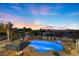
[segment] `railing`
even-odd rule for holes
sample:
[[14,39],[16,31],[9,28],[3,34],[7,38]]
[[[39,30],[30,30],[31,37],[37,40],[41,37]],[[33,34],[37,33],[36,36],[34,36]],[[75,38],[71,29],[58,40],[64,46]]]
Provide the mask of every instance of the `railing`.
[[58,40],[63,40],[64,37],[60,37],[48,36],[34,36],[31,38],[35,39],[46,40],[52,41],[53,40],[60,39]]

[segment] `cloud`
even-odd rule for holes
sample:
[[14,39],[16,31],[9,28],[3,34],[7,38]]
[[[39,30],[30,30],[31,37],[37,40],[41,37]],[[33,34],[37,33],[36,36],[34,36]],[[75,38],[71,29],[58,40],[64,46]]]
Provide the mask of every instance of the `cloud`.
[[74,29],[79,30],[79,24],[77,23],[71,23],[66,25],[66,29]]
[[58,3],[60,4],[56,4],[53,8],[55,10],[60,10],[64,8],[65,7],[61,5],[63,4]]
[[10,7],[12,8],[18,11],[18,10],[22,10],[21,7],[13,6]]
[[[11,22],[13,25],[13,27],[23,28],[24,27],[29,27],[29,25],[28,26],[25,24],[28,24],[26,21],[25,23],[23,18],[12,15],[9,15],[9,17],[6,16],[6,18],[4,17],[5,18],[0,18],[0,22],[5,23]],[[27,19],[26,18],[26,20],[27,20]]]
[[73,13],[68,13],[67,16],[79,16],[79,12],[71,12]]
[[9,6],[9,7],[15,11],[22,11],[23,10],[20,4],[18,3],[16,3]]
[[33,19],[32,22],[32,24],[37,25],[41,25],[43,23],[38,19]]
[[[15,24],[16,23],[24,23],[23,19],[24,21],[24,18],[10,14],[6,13],[0,13],[0,20],[4,21],[11,22]],[[27,20],[27,19],[26,18],[26,20]]]
[[[38,6],[38,7],[35,5],[30,5],[28,6],[30,13],[30,14],[35,15],[59,15],[59,13],[53,12],[50,11],[54,8],[52,6],[42,5]],[[57,7],[56,6],[56,8],[57,8]]]
[[[34,20],[34,23],[30,23],[32,22],[28,23],[28,19],[23,19],[25,18],[20,17],[10,14],[4,13],[0,13],[0,22],[4,23],[5,21],[6,23],[10,22],[14,24],[13,28],[14,27],[22,28],[25,27],[35,29],[39,28],[38,29],[42,26],[38,26],[39,23],[40,25],[40,21],[38,20]],[[25,23],[25,21],[26,21],[26,22]]]
[[0,22],[5,22],[5,23],[9,21],[13,23],[14,25],[14,27],[22,28],[25,27],[29,28],[29,27],[33,29],[47,28],[53,29],[57,28],[55,29],[78,29],[79,31],[79,24],[77,23],[78,24],[74,23],[69,23],[66,27],[54,26],[50,25],[52,26],[48,26],[44,25],[45,26],[42,25],[40,20],[39,19],[35,19],[33,20],[32,18],[33,22],[32,23],[24,22],[24,20],[28,21],[27,20],[29,19],[25,19],[20,17],[10,14],[4,13],[0,13]]
[[0,23],[2,23],[7,24],[8,22],[0,19]]

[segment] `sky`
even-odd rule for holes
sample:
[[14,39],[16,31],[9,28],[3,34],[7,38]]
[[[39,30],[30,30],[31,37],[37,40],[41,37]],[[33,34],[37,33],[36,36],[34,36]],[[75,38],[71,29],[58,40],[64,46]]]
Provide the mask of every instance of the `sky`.
[[26,26],[24,27],[29,27],[33,25],[40,25],[49,26],[53,26],[64,27],[68,29],[79,29],[79,3],[40,3],[38,4],[34,3],[36,4],[32,3],[0,3],[0,22],[8,22],[8,21],[14,24],[15,27],[22,27]]

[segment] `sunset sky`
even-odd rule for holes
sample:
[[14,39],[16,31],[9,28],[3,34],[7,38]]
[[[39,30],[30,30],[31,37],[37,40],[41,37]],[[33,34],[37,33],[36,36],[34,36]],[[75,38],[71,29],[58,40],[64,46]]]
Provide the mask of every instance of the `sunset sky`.
[[69,29],[79,29],[79,4],[75,3],[69,4],[65,3],[67,4],[62,3],[64,4],[60,3],[55,3],[49,4],[51,3],[45,4],[46,3],[40,4],[41,3],[37,4],[32,4],[28,3],[30,4],[19,3],[21,4],[17,3],[8,3],[10,4],[3,3],[1,4],[0,2],[0,22],[5,22],[9,21],[13,23],[15,27],[22,27],[26,26],[29,27],[33,25],[31,24],[35,25],[39,25],[52,26],[56,26],[63,27],[63,26]]

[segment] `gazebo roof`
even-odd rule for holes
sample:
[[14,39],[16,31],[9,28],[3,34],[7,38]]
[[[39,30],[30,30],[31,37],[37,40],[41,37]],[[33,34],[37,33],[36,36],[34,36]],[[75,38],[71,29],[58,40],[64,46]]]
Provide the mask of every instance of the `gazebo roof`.
[[13,50],[20,51],[24,49],[24,48],[28,46],[29,43],[30,45],[30,42],[20,42],[18,45],[14,44],[10,44],[3,47],[4,48],[9,50]]

